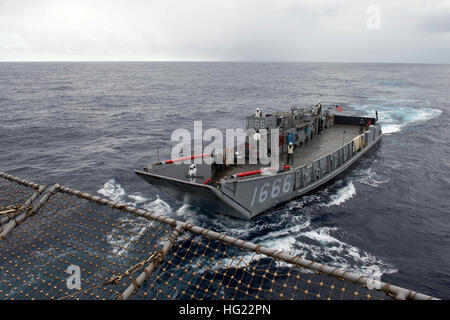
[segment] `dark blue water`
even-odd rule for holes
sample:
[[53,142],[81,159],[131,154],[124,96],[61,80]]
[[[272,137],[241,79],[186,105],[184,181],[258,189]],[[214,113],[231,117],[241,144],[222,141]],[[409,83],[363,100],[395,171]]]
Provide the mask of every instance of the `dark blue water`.
[[[62,183],[71,187],[142,207],[222,232],[310,259],[369,275],[381,275],[381,280],[443,298],[450,298],[450,148],[449,144],[450,78],[450,65],[292,63],[0,63],[0,170],[44,184]],[[132,171],[151,162],[158,146],[168,146],[172,130],[182,127],[192,130],[194,120],[203,120],[203,127],[229,128],[244,127],[244,117],[258,106],[265,112],[301,105],[315,104],[318,100],[325,104],[341,104],[345,109],[372,114],[377,108],[385,133],[381,147],[345,177],[317,193],[292,202],[250,222],[198,211],[173,201],[139,179]]]

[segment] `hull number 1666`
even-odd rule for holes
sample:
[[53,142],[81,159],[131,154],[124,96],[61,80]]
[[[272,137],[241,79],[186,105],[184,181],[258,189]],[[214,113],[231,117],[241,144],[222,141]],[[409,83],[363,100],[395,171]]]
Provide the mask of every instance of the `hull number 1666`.
[[253,193],[251,204],[252,208],[255,204],[255,202],[261,204],[265,203],[269,199],[275,199],[282,195],[289,193],[291,190],[291,181],[292,175],[289,174],[284,177],[285,178],[281,177],[271,182],[264,183],[261,187],[257,185]]

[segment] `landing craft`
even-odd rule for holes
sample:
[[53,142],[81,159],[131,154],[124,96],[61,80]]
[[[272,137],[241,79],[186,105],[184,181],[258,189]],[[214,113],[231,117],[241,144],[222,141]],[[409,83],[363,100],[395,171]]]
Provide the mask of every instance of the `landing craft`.
[[[213,154],[192,155],[157,163],[135,172],[141,178],[160,189],[168,195],[184,203],[214,212],[248,220],[280,204],[301,196],[318,188],[344,172],[377,146],[382,136],[382,130],[377,117],[358,116],[342,114],[342,107],[325,107],[320,104],[312,107],[293,108],[289,111],[262,115],[260,110],[246,117],[246,130],[252,129],[256,134],[247,135],[245,147],[245,163],[237,164],[237,157],[243,157],[235,150],[227,150]],[[257,157],[256,163],[251,162],[252,151],[247,147],[260,138],[260,133],[264,128],[270,133],[277,132],[278,137],[267,137],[269,154],[276,152],[278,162],[268,164]],[[184,159],[213,158],[214,161],[195,165],[186,164]],[[290,142],[294,146],[293,153],[289,149]],[[230,156],[235,158],[230,162]]]

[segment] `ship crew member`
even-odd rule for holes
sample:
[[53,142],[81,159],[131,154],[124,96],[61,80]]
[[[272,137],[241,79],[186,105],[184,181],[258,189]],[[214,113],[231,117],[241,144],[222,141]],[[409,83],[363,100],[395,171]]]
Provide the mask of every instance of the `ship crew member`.
[[318,122],[319,120],[318,128],[319,126],[318,130],[320,134],[324,129],[323,126],[324,128],[324,118],[321,114],[319,117],[319,118]]
[[256,108],[256,110],[254,116],[257,117],[262,117],[262,113],[259,108]]
[[365,133],[364,132],[365,123],[364,125],[364,119],[361,119],[360,122],[359,134]]
[[292,142],[290,142],[288,146],[288,151],[287,164],[291,164],[292,166],[293,158],[294,150],[294,146]]

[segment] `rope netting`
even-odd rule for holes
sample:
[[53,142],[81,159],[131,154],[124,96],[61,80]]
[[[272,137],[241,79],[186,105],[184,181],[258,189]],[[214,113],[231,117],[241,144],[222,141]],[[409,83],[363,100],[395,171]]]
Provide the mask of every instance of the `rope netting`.
[[43,186],[35,185],[31,187],[0,174],[0,198],[4,206],[27,204],[27,208],[8,220],[0,234],[0,299],[196,299],[408,299],[430,299],[431,297],[376,281],[371,287],[368,278],[295,257],[176,220],[58,185],[46,190]]
[[[10,213],[14,212],[23,207],[26,201],[36,192],[37,188],[27,185],[22,184],[6,179],[7,175],[3,176],[0,176],[3,179],[0,179],[0,219],[10,215]],[[3,224],[4,222],[0,223]]]
[[8,208],[22,206],[25,202],[35,191],[33,188],[15,183],[11,181],[5,180],[0,180],[0,210],[4,211]]
[[379,299],[392,298],[384,293],[376,290],[369,290],[366,286],[350,283],[339,278],[331,277],[323,273],[316,272],[288,263],[273,258],[264,254],[239,248],[214,239],[207,238],[187,232],[173,246],[161,265],[144,284],[134,298],[197,300],[208,299],[240,299],[295,299]]
[[[1,261],[0,266],[1,279],[0,290],[0,299],[10,298],[17,299],[56,299],[66,297],[74,299],[116,299],[129,284],[129,279],[123,278],[116,284],[102,284],[123,274],[129,269],[158,251],[160,244],[167,236],[170,226],[127,214],[107,206],[99,206],[88,201],[62,193],[54,193],[39,210],[38,214],[32,215],[21,223],[0,242]],[[67,284],[68,266],[78,266],[80,270],[81,290],[69,290]]]
[[11,219],[30,209],[33,201],[44,191],[46,187],[7,174],[0,171],[0,231],[2,231],[5,226]]

